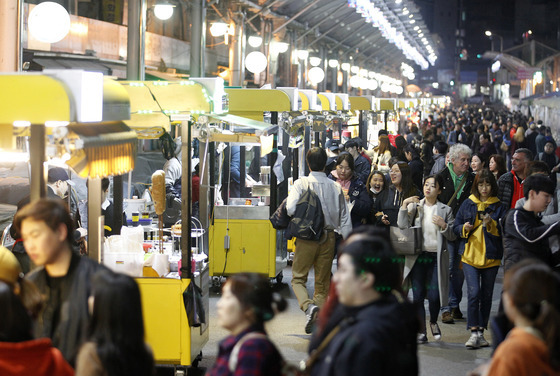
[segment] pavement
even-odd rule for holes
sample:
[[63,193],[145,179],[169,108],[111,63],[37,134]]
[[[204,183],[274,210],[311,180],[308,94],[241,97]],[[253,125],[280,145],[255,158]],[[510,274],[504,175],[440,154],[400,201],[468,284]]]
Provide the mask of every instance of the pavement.
[[[492,348],[486,348],[473,350],[465,348],[464,344],[469,337],[470,333],[467,329],[465,320],[456,320],[455,324],[441,324],[441,315],[438,321],[442,334],[442,341],[434,342],[430,332],[428,336],[428,344],[418,345],[418,352],[420,371],[419,375],[436,376],[464,375],[489,359],[492,353]],[[287,311],[279,314],[271,321],[266,324],[266,329],[270,337],[287,361],[296,363],[306,358],[310,335],[305,334],[304,330],[305,322],[305,315],[300,309],[290,284],[291,278],[291,269],[289,266],[284,272],[284,283],[274,285],[275,290],[283,295],[289,302]],[[204,375],[206,370],[212,366],[216,359],[218,348],[218,343],[230,333],[219,327],[216,322],[216,304],[220,297],[219,291],[213,290],[210,295],[210,339],[202,351],[203,357],[199,364],[199,369],[189,369],[188,375]],[[497,312],[502,289],[503,273],[501,269],[496,280],[493,298],[492,317]],[[463,290],[463,299],[460,306],[462,313],[467,313],[467,296],[465,283]],[[308,283],[308,290],[313,291],[314,277],[311,271]],[[168,375],[171,370],[159,370],[157,375]],[[490,342],[492,338],[490,332],[485,332],[486,339]],[[426,300],[426,311],[428,310]]]

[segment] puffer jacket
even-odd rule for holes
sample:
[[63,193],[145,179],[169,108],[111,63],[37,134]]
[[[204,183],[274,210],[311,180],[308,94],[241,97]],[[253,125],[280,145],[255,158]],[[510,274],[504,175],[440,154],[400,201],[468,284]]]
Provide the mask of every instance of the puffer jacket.
[[505,173],[499,178],[497,183],[498,185],[498,197],[502,203],[504,205],[508,208],[512,207],[511,206],[511,202],[513,198],[514,190],[514,176],[512,171]]

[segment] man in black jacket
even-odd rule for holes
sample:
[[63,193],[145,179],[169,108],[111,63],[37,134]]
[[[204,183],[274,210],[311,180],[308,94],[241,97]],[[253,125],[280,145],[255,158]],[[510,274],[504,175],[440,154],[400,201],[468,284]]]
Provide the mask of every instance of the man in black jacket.
[[515,208],[516,202],[524,196],[523,182],[527,175],[527,166],[529,162],[533,160],[533,156],[530,150],[525,148],[521,148],[516,150],[512,157],[512,171],[503,174],[498,180],[498,197],[504,206],[508,208]]
[[74,365],[79,347],[86,339],[89,318],[88,301],[91,294],[91,281],[93,276],[102,266],[85,257],[81,257],[72,251],[73,231],[72,222],[67,206],[59,199],[40,199],[22,208],[16,215],[14,224],[21,235],[29,257],[38,268],[26,277],[33,282],[47,299],[35,327],[36,337],[46,337],[51,338],[53,345],[59,349],[70,364]]
[[[469,169],[470,160],[472,153],[471,149],[467,146],[463,144],[456,144],[449,149],[450,164],[438,174],[442,176],[444,183],[440,194],[437,199],[451,208],[455,217],[462,203],[470,194],[474,178]],[[454,319],[462,319],[462,314],[459,308],[459,305],[462,299],[462,288],[464,280],[464,276],[460,266],[461,258],[459,251],[461,240],[447,241],[450,260],[450,278],[449,301],[449,307],[442,307],[442,323],[454,323]]]
[[341,249],[338,268],[333,278],[339,302],[332,313],[325,316],[328,321],[320,324],[320,330],[315,333],[310,344],[310,353],[322,347],[316,361],[311,368],[311,376],[336,375],[347,375],[410,376],[418,374],[417,346],[416,341],[419,324],[415,310],[400,292],[401,279],[398,263],[394,262],[397,257],[388,241],[385,237],[369,232],[360,232],[352,234]]
[[526,200],[522,208],[510,210],[506,217],[504,227],[504,270],[509,270],[513,265],[522,260],[528,258],[538,259],[553,267],[558,264],[558,253],[553,254],[549,246],[549,236],[560,234],[560,221],[545,226],[538,215],[545,210],[551,202],[554,191],[554,184],[548,177],[540,174],[534,174],[525,179],[523,188]]
[[344,146],[346,151],[350,153],[354,159],[354,167],[355,165],[354,173],[364,184],[366,183],[370,173],[371,167],[371,163],[363,156],[359,153],[360,145],[354,140],[349,140]]

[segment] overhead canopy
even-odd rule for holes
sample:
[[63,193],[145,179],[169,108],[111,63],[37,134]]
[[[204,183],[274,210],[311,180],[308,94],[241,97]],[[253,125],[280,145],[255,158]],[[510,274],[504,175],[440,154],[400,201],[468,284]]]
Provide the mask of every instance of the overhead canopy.
[[193,81],[182,80],[180,81],[167,82],[165,81],[146,81],[145,84],[149,89],[163,113],[168,115],[194,113],[210,113],[212,109],[211,101],[205,88],[200,84]]
[[130,120],[125,121],[125,124],[138,132],[139,138],[146,139],[158,138],[164,131],[169,131],[170,127],[170,121],[169,117],[165,115],[153,96],[149,88],[142,82],[132,81],[120,82],[127,92],[130,98],[131,114]]
[[238,116],[248,118],[262,122],[264,118],[264,112],[280,112],[292,110],[290,98],[285,92],[278,90],[256,89],[240,89],[226,88],[225,90],[229,97],[229,113]]
[[229,115],[210,115],[210,117],[242,128],[249,133],[254,133],[258,135],[267,134],[272,132],[278,127],[275,125],[261,121],[259,121],[248,118],[227,114]]
[[48,121],[63,121],[68,122],[72,121],[73,104],[69,95],[63,83],[56,79],[45,75],[35,74],[14,74],[12,75],[0,75],[0,87],[4,88],[0,92],[0,124],[12,124],[17,121],[24,121],[33,124],[44,124]]
[[121,175],[134,169],[134,164],[137,153],[137,134],[122,122],[104,122],[106,123],[75,124],[68,127],[71,132],[69,139],[76,138],[74,145],[81,146],[72,151],[71,157],[67,164],[75,170],[82,178],[91,177],[95,178],[116,175]]
[[357,110],[361,111],[368,110],[373,110],[374,108],[373,101],[373,97],[353,96],[349,97],[349,98],[351,110]]
[[379,110],[396,110],[396,100],[394,99],[379,99]]

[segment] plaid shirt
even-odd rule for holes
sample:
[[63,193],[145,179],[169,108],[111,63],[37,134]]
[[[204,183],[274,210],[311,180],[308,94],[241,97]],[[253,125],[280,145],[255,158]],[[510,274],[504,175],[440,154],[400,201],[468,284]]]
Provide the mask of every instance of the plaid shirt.
[[259,338],[252,338],[244,342],[239,352],[237,366],[235,372],[231,373],[228,366],[230,355],[236,343],[245,335],[252,332],[257,332],[266,334],[262,328],[255,327],[251,327],[236,336],[229,336],[220,342],[218,355],[214,366],[207,372],[207,376],[228,376],[232,375],[239,376],[280,376],[283,361],[280,354],[274,345],[269,339]]

